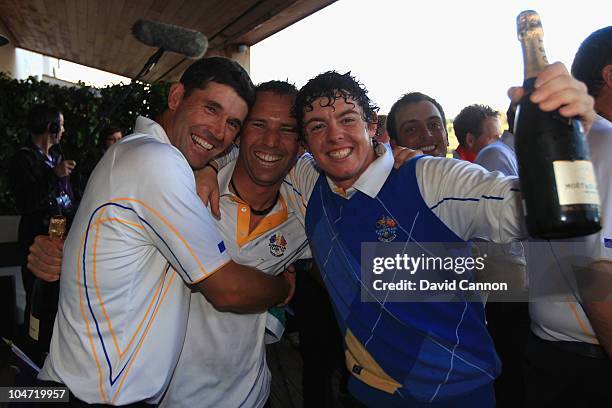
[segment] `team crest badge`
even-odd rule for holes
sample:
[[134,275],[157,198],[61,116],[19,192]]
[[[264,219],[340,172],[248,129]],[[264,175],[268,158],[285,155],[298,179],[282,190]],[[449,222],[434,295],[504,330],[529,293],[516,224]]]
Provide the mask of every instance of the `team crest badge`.
[[275,234],[271,236],[269,242],[270,252],[273,256],[277,257],[281,257],[284,253],[287,247],[287,242],[284,237],[280,232],[276,232]]
[[383,215],[376,223],[376,232],[379,241],[384,242],[390,242],[394,240],[397,236],[397,222],[393,218],[389,217]]

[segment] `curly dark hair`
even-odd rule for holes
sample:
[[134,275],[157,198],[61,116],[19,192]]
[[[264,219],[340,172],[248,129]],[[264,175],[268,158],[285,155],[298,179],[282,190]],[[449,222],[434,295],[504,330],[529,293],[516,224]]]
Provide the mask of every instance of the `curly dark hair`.
[[445,132],[446,132],[446,119],[444,111],[441,105],[433,98],[420,92],[411,92],[405,94],[393,104],[387,117],[386,128],[390,138],[397,141],[398,130],[395,125],[397,112],[401,107],[405,105],[427,101],[433,104],[437,108],[440,113]]
[[488,118],[495,118],[499,117],[499,112],[486,105],[478,104],[473,104],[462,109],[453,122],[453,126],[455,131],[455,134],[460,144],[465,146],[465,144],[467,133],[472,133],[477,139],[482,133],[482,125],[484,120]]
[[587,85],[588,93],[594,97],[598,96],[604,83],[602,76],[602,69],[606,66],[612,64],[612,26],[608,26],[592,33],[581,44],[575,56],[571,70],[573,76]]
[[253,106],[255,98],[255,88],[246,70],[237,62],[227,58],[221,57],[209,57],[200,59],[189,66],[182,75],[180,81],[183,85],[185,89],[185,96],[187,96],[195,89],[205,89],[207,85],[210,81],[229,86],[246,102],[249,109]]
[[333,71],[329,71],[318,75],[309,81],[298,91],[293,109],[295,115],[297,120],[298,129],[300,129],[300,137],[304,139],[303,124],[303,112],[313,110],[313,102],[319,98],[326,98],[327,102],[322,107],[332,106],[338,98],[342,98],[345,102],[350,104],[357,103],[363,110],[363,119],[368,123],[373,123],[375,120],[375,115],[379,108],[370,99],[367,95],[368,91],[350,72],[343,74]]

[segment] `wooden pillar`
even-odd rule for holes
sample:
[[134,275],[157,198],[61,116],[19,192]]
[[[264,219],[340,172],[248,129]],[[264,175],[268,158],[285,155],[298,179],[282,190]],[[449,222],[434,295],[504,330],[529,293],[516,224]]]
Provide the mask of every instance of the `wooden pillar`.
[[221,50],[210,50],[204,55],[208,57],[215,56],[220,56],[229,58],[234,60],[238,62],[246,71],[250,73],[250,47],[246,45],[242,44],[233,44],[228,46]]
[[5,38],[10,42],[0,47],[0,72],[5,72],[14,78],[17,77],[16,57],[16,53],[14,44],[14,40],[7,27],[0,20],[0,35]]

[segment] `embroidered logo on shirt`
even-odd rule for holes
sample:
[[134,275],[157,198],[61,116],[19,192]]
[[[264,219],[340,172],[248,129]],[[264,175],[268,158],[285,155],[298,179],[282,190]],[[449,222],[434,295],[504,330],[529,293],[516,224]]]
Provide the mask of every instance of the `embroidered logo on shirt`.
[[270,252],[273,256],[277,257],[281,257],[284,253],[287,247],[287,242],[284,237],[280,232],[276,232],[275,234],[271,236],[269,242]]
[[393,218],[389,217],[383,215],[376,223],[376,232],[379,241],[384,242],[390,242],[394,240],[397,236],[397,222]]

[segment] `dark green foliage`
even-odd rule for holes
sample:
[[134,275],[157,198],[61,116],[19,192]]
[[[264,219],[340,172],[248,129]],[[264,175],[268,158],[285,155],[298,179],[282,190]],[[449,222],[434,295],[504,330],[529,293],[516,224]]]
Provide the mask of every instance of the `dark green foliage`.
[[[26,119],[28,111],[34,104],[43,102],[56,106],[64,113],[66,131],[62,141],[62,147],[66,157],[75,160],[80,169],[92,169],[99,157],[98,136],[92,134],[104,112],[117,101],[127,85],[115,85],[102,88],[96,88],[83,85],[69,88],[43,82],[31,77],[26,80],[15,80],[0,71],[0,214],[15,214],[12,196],[7,187],[7,167],[16,150],[20,148],[30,136],[26,129]],[[111,123],[122,128],[125,135],[131,133],[136,117],[141,115],[153,118],[165,109],[169,87],[169,83],[151,84],[136,83],[130,94],[113,113],[109,119]],[[78,174],[83,180],[88,174]]]

